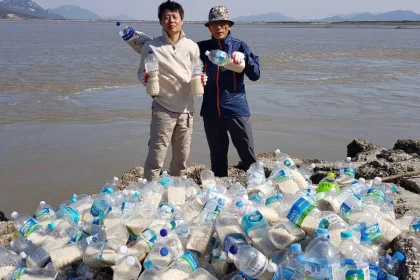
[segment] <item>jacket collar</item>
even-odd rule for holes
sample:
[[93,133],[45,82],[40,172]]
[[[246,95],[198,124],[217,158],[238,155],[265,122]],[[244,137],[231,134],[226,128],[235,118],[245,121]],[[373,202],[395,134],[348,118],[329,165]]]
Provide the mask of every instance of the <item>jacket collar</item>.
[[177,42],[172,42],[167,33],[163,30],[162,29],[162,34],[165,42],[167,42],[167,43],[172,45],[174,48],[185,36],[185,34],[183,30],[181,30],[181,34]]
[[230,30],[228,34],[224,39],[220,40],[215,39],[212,35],[212,41],[216,43],[216,44],[227,45],[231,45],[232,40],[232,36]]

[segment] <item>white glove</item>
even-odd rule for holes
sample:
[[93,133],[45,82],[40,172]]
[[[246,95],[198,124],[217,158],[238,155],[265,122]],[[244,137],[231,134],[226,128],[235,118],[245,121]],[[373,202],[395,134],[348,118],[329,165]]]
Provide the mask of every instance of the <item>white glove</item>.
[[135,31],[136,38],[135,41],[136,44],[144,44],[149,41],[153,40],[153,38],[144,33],[139,31]]
[[232,55],[233,62],[236,64],[240,64],[244,62],[245,60],[245,55],[243,53],[239,52],[234,52]]
[[208,76],[204,73],[202,73],[201,77],[201,81],[203,85],[204,86],[205,86],[208,80]]

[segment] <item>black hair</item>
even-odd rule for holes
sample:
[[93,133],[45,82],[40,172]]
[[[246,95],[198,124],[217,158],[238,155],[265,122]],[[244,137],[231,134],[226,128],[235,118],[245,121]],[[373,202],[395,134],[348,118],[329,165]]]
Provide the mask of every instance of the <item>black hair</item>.
[[169,10],[173,12],[177,12],[180,14],[182,21],[184,17],[184,11],[182,5],[174,1],[168,0],[167,1],[162,3],[158,8],[158,16],[159,20],[162,20],[163,14],[165,10]]

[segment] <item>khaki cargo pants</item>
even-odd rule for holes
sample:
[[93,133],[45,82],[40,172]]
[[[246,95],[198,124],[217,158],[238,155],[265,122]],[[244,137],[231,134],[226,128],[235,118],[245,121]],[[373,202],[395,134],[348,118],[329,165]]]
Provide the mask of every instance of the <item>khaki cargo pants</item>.
[[162,106],[155,100],[152,102],[152,119],[150,129],[149,149],[144,168],[144,176],[149,181],[156,180],[159,176],[164,163],[168,148],[170,143],[172,146],[172,161],[171,159],[169,174],[173,176],[183,176],[186,170],[186,162],[189,156],[193,126],[193,113],[176,113],[169,111]]

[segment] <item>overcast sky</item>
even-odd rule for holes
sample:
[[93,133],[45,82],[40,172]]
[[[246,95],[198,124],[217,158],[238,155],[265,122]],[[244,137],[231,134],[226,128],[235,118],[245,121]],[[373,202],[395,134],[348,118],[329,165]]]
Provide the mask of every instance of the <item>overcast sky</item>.
[[[411,10],[420,14],[420,0],[227,0],[223,1],[217,0],[178,0],[184,7],[186,20],[204,20],[207,18],[209,9],[215,5],[225,5],[229,10],[232,17],[247,15],[259,14],[271,12],[279,12],[287,16],[297,19],[313,19],[322,18],[339,14],[344,14],[368,11],[373,13],[380,12],[386,12],[394,10]],[[66,0],[33,0],[44,8],[55,8],[61,5],[68,4],[73,4],[92,11],[101,16],[113,16],[124,14],[131,16],[137,19],[152,20],[157,19],[157,7],[164,0]]]

